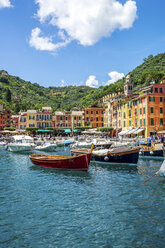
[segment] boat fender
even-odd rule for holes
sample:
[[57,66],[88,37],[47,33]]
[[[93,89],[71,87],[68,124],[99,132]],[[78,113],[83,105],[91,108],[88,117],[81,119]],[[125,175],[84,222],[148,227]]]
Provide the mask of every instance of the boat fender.
[[109,157],[107,156],[105,156],[104,159],[105,161],[109,161]]
[[5,150],[8,150],[8,145],[5,145]]
[[151,150],[150,153],[152,155],[155,153]]

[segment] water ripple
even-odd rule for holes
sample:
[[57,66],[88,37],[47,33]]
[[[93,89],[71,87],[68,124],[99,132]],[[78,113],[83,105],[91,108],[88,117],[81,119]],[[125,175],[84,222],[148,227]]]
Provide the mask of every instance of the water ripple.
[[24,154],[13,154],[0,149],[0,247],[8,247],[12,248],[21,247],[35,248],[50,247],[94,248],[99,247],[111,248],[112,247],[119,248],[138,247],[163,248],[165,241],[164,233],[165,231],[165,219],[164,215],[165,197],[165,179],[157,176],[144,185],[145,180],[158,170],[162,162],[158,160],[149,160],[145,161],[140,159],[137,167],[121,166],[112,166],[92,164],[88,172],[56,171],[51,169],[34,167],[28,160],[28,155]]

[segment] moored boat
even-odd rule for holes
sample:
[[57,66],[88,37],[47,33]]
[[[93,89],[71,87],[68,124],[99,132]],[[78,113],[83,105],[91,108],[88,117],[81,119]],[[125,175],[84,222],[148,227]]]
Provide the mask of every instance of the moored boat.
[[34,142],[33,138],[27,135],[15,135],[11,137],[9,142],[10,143],[6,144],[5,149],[12,152],[31,152],[35,145]]
[[149,146],[146,144],[142,144],[140,145],[140,149],[139,153],[142,157],[145,156],[159,157],[163,157],[165,152],[165,148],[163,143],[156,143],[154,144],[150,146]]
[[82,170],[87,171],[89,167],[91,157],[91,153],[85,153],[87,154],[82,154],[78,156],[65,156],[53,155],[35,154],[30,155],[29,157],[32,163],[39,166],[56,169],[63,170]]
[[44,142],[46,143],[44,143],[39,146],[35,146],[35,148],[33,149],[40,151],[50,152],[54,152],[55,151],[57,146],[56,143]]
[[[137,164],[139,155],[139,147],[119,147],[115,148],[109,149],[104,149],[96,150],[98,149],[93,150],[91,160],[93,160],[97,162],[116,163],[129,164]],[[81,154],[85,153],[84,154],[88,152],[88,149],[73,149],[72,151],[71,149],[71,154],[77,155]]]

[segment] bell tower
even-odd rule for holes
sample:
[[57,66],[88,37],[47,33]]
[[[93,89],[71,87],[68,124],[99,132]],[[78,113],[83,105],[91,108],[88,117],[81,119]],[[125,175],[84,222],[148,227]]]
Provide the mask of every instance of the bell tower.
[[128,75],[126,76],[126,80],[124,84],[124,93],[126,96],[134,94],[133,93],[133,83],[131,79],[131,77],[132,76]]

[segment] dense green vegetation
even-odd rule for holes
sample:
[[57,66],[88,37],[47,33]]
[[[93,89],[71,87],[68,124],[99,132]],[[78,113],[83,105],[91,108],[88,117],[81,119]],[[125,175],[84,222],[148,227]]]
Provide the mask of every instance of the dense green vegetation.
[[7,107],[13,110],[14,113],[18,113],[20,110],[25,111],[28,109],[40,109],[44,106],[51,106],[55,110],[68,110],[68,111],[74,107],[79,107],[81,99],[92,92],[97,90],[86,86],[82,86],[76,87],[77,86],[59,87],[51,87],[47,88],[43,87],[36,83],[32,83],[28,81],[25,81],[17,77],[9,75],[1,75],[5,71],[0,71],[0,104],[4,104]]
[[[157,83],[161,82],[163,76],[165,76],[165,53],[163,53],[155,56],[149,55],[148,58],[144,58],[144,62],[142,64],[138,66],[132,71],[127,74],[131,74],[131,78],[134,84],[134,90],[137,90],[142,87],[145,86],[149,85],[149,83],[153,80]],[[104,86],[98,88],[92,95],[88,96],[85,97],[83,103],[88,102],[96,103],[96,101],[99,101],[103,96],[114,92],[123,91],[123,85],[125,81],[125,76],[123,79],[119,80],[114,84],[111,84],[107,86],[102,87]]]
[[[86,86],[82,86],[54,87],[48,87],[50,88],[43,87],[36,83],[32,83],[28,81],[23,80],[18,77],[9,75],[8,74],[4,75],[4,71],[0,71],[0,104],[3,104],[13,110],[14,113],[18,113],[20,110],[25,111],[28,109],[40,109],[44,106],[51,106],[55,110],[70,110],[74,107],[83,108],[83,107],[99,103],[104,95],[114,92],[123,91],[123,84],[126,78],[124,78],[113,84],[106,86],[102,86],[98,88],[91,88]],[[165,74],[165,52],[156,56],[149,55],[148,58],[145,58],[143,63],[130,72],[131,77],[134,84],[134,88],[135,90],[147,85],[153,80],[158,83],[162,80],[162,78]]]

